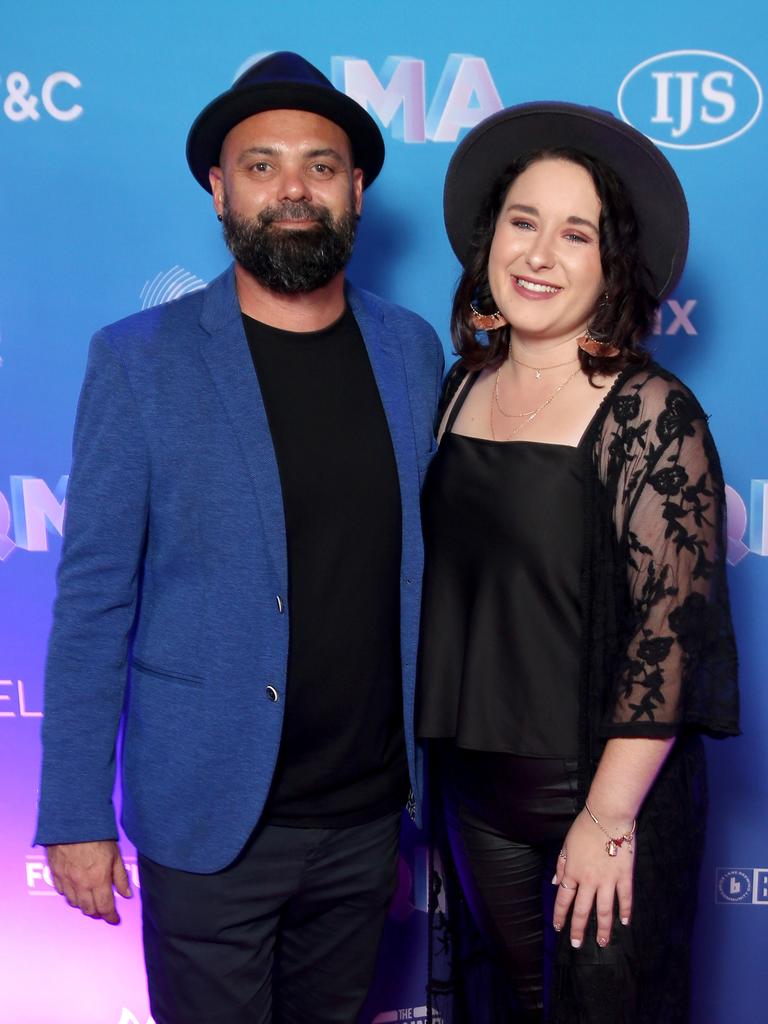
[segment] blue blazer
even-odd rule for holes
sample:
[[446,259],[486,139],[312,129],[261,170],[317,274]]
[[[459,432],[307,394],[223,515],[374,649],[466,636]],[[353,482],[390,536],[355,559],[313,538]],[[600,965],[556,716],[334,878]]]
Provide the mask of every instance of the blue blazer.
[[[268,686],[285,693],[289,630],[286,538],[279,474],[260,390],[249,352],[231,268],[203,290],[123,320],[94,336],[78,409],[66,511],[66,526],[46,671],[42,780],[36,843],[49,844],[112,838],[118,834],[112,800],[118,735],[122,725],[122,824],[139,851],[159,863],[194,872],[218,871],[236,858],[262,813],[277,758],[285,701],[269,699]],[[422,780],[413,731],[416,654],[423,555],[419,513],[419,488],[434,448],[433,423],[443,368],[442,349],[433,329],[416,315],[350,286],[347,297],[363,335],[391,432],[402,500],[401,630],[404,720],[409,768],[418,804]]]

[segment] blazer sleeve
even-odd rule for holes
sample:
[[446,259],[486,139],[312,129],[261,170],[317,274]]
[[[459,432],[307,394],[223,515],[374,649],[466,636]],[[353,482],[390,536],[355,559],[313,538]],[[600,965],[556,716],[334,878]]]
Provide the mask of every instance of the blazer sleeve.
[[72,467],[66,496],[64,537],[45,674],[42,775],[36,843],[48,844],[117,838],[117,829],[112,799],[117,735],[125,695],[129,641],[135,617],[148,519],[150,467],[149,452],[138,405],[116,345],[103,331],[93,338],[76,418]]
[[737,663],[725,572],[725,494],[719,460],[705,416],[696,400],[678,380],[657,376],[617,401],[613,431],[613,456],[624,464],[616,499],[621,553],[625,559],[629,614],[624,648],[614,694],[602,731],[603,736],[669,737],[683,728],[698,728],[719,736],[738,733]]

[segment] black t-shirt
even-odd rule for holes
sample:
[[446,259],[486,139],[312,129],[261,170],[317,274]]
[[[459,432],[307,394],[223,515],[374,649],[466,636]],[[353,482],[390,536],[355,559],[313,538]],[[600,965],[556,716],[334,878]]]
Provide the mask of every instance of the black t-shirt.
[[401,507],[396,464],[386,418],[360,330],[350,309],[335,323],[320,332],[297,333],[278,330],[243,315],[248,342],[264,400],[281,479],[288,549],[290,637],[285,712],[280,754],[265,816],[273,823],[309,827],[337,827],[370,821],[401,806],[407,791],[407,767],[403,735],[399,627],[399,585],[401,550]]

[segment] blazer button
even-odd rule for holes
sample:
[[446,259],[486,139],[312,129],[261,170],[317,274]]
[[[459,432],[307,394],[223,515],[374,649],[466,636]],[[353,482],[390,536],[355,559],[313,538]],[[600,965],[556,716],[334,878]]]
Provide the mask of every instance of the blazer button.
[[279,702],[279,695],[277,689],[271,685],[267,685],[265,691],[266,695],[269,700],[273,702]]

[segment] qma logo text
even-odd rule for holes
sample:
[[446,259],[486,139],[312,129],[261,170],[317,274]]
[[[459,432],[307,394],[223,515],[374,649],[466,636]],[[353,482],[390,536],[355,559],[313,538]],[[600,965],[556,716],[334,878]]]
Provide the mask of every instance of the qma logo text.
[[[332,56],[331,61],[331,78],[335,87],[349,96],[371,112],[393,137],[407,143],[454,142],[463,128],[471,128],[488,116],[502,109],[503,103],[485,59],[476,55],[452,53],[447,58],[431,102],[427,103],[426,82],[426,61],[408,56],[387,56],[378,74],[368,61],[356,56]],[[239,66],[236,77],[268,53],[261,52],[251,56]]]
[[24,681],[20,679],[0,679],[0,719],[7,718],[37,719],[42,718],[43,714],[36,702],[29,697]]
[[[18,475],[10,478],[11,502],[0,490],[0,562],[4,561],[18,548],[34,552],[46,552],[49,548],[49,535],[62,536],[66,502],[65,498],[68,476],[62,475],[53,491],[42,478]],[[726,497],[728,505],[728,560],[733,566],[750,552],[764,556],[768,554],[768,480],[756,479],[751,481],[750,512],[748,517],[746,504],[738,492],[726,485]],[[749,524],[748,543],[743,542]],[[675,315],[679,318],[683,313],[679,310]],[[14,537],[9,536],[13,527]]]

